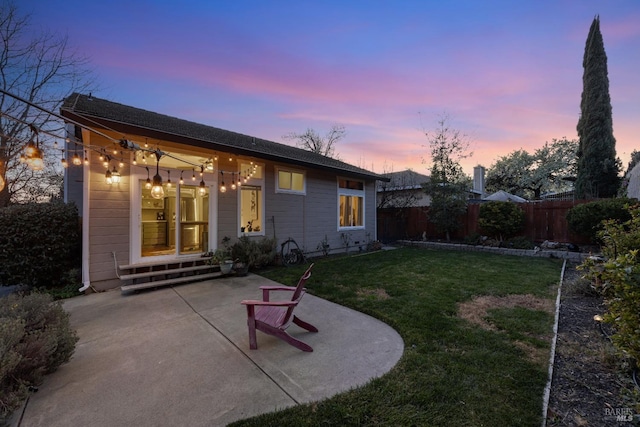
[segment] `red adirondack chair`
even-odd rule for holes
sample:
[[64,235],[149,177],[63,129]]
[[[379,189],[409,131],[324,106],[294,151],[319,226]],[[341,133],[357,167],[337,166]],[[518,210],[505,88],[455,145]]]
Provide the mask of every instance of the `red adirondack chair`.
[[[311,275],[312,264],[301,277],[296,287],[282,286],[260,286],[263,293],[263,300],[244,300],[240,303],[247,307],[249,337],[250,349],[257,349],[256,329],[279,338],[301,350],[309,352],[313,351],[312,347],[287,333],[286,329],[293,323],[306,330],[312,332],[318,332],[317,328],[294,315],[293,311],[300,301],[305,292],[304,285]],[[291,299],[283,301],[270,301],[270,291],[287,291],[292,292]]]

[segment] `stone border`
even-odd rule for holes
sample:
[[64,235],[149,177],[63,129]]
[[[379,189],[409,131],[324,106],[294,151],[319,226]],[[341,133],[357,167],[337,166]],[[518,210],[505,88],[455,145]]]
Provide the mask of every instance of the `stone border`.
[[426,241],[417,241],[401,240],[396,243],[405,246],[415,246],[436,249],[444,249],[473,252],[488,252],[504,255],[555,258],[564,259],[574,262],[581,263],[592,254],[577,252],[571,252],[563,250],[533,249],[535,250],[519,249],[514,249],[476,245],[471,245],[452,243],[446,243]]

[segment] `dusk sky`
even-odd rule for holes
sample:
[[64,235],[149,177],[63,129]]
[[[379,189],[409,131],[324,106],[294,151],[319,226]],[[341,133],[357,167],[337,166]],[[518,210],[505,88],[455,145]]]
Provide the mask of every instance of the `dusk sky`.
[[640,0],[446,1],[159,1],[19,0],[20,11],[33,13],[33,23],[68,36],[71,45],[91,60],[101,89],[92,94],[109,100],[286,144],[282,137],[291,132],[303,133],[308,127],[325,134],[334,124],[344,125],[348,135],[336,147],[341,160],[378,172],[409,169],[428,174],[429,160],[424,131],[433,131],[442,114],[450,116],[450,126],[470,136],[472,157],[461,163],[469,176],[477,163],[489,167],[497,158],[520,148],[532,152],[554,138],[577,139],[576,125],[579,116],[585,41],[594,16],[599,15],[607,56],[617,153],[625,169],[632,151],[640,148]]

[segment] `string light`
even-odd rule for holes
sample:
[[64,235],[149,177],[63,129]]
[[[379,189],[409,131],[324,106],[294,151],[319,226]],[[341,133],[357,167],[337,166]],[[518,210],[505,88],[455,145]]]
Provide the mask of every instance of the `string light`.
[[72,164],[76,166],[82,165],[82,161],[77,152],[74,152],[72,159]]
[[65,150],[62,150],[62,152],[61,163],[63,168],[68,168],[68,163],[65,154]]
[[84,150],[84,163],[85,165],[89,165],[89,160],[87,154],[87,150]]
[[113,182],[112,174],[110,170],[108,169],[107,168],[105,175],[105,179],[107,184],[111,185]]
[[164,198],[164,190],[162,184],[162,179],[159,173],[159,162],[162,155],[156,150],[156,159],[157,161],[156,174],[153,178],[153,182],[151,190],[151,196],[155,199],[160,199]]
[[172,184],[170,176],[170,172],[168,169],[167,174],[168,172],[168,179],[166,184],[168,188],[171,188]]
[[152,183],[150,179],[149,171],[148,167],[145,167],[145,168],[147,171],[147,177],[145,185],[145,188],[150,190],[152,187]]
[[[32,138],[28,143],[25,149],[25,161],[31,169],[37,171],[42,170],[44,167],[43,153],[39,146],[38,130],[32,124],[31,129],[33,133]],[[36,142],[34,144],[33,139],[35,137]]]
[[207,191],[205,183],[203,179],[200,182],[199,187],[199,191],[200,195],[205,195]]
[[119,183],[121,180],[121,176],[119,172],[117,170],[115,166],[114,166],[112,171],[111,174],[111,179],[113,183]]
[[192,171],[192,181],[194,181],[195,183],[196,179],[195,172],[193,168]]
[[185,171],[181,171],[179,182],[180,185],[183,185],[184,184],[183,173]]
[[232,175],[232,179],[231,177],[232,181],[231,188],[232,190],[236,190],[235,176],[233,172]]
[[224,181],[224,174],[221,170],[221,182],[220,191],[221,193],[225,193],[226,191],[226,187]]

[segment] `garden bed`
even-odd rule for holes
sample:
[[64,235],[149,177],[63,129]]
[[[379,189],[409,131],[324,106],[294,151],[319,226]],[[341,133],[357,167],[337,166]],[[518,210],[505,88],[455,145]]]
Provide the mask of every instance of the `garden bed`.
[[[593,318],[605,312],[603,298],[591,291],[587,282],[580,279],[580,272],[575,269],[575,265],[568,264],[565,273],[559,318],[557,344],[554,367],[548,410],[547,426],[608,426],[637,425],[639,420],[640,391],[634,386],[630,368],[617,357],[614,349],[608,338],[608,325],[602,325]],[[634,416],[634,422],[623,422],[618,416]]]

